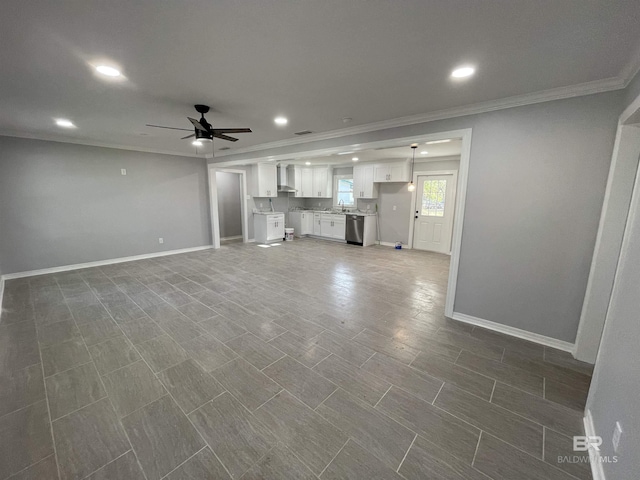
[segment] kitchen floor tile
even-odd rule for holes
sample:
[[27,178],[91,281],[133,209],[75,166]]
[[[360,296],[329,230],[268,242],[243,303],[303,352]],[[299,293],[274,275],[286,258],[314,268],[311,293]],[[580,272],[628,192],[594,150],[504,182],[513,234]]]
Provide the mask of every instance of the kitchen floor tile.
[[83,341],[79,339],[75,339],[47,347],[41,349],[42,359],[45,376],[50,376],[76,366],[89,362],[91,358]]
[[443,385],[442,381],[432,377],[418,370],[408,366],[382,354],[377,353],[363,365],[362,369],[369,373],[379,377],[390,383],[400,387],[431,404]]
[[323,402],[315,411],[321,415],[331,423],[368,450],[394,470],[398,468],[405,454],[413,441],[415,434],[394,420],[372,407],[362,403],[343,390],[339,389]]
[[206,374],[192,359],[189,359],[157,374],[157,375],[172,396],[185,413],[189,413],[220,394],[225,390],[213,377]]
[[198,322],[198,326],[223,343],[244,334],[247,330],[233,322],[221,316],[217,315]]
[[255,413],[259,420],[302,461],[318,476],[337,454],[345,443],[348,437],[322,417],[284,390],[258,409]]
[[314,340],[315,343],[325,349],[347,361],[359,367],[363,365],[368,359],[372,357],[376,351],[355,341],[346,339],[337,334],[327,331],[318,335]]
[[405,364],[410,364],[416,357],[419,352],[419,350],[379,334],[370,330],[365,330],[352,340],[395,359]]
[[103,375],[134,362],[140,360],[140,357],[130,342],[123,336],[119,336],[98,344],[89,347],[89,351],[92,358],[96,365],[98,372]]
[[228,391],[248,409],[253,411],[272,397],[277,393],[283,389],[266,375],[243,359],[237,357],[236,359],[211,372],[211,375]]
[[41,365],[37,364],[12,372],[8,372],[4,374],[0,374],[0,417],[21,408],[39,401],[45,399],[45,394],[43,377]]
[[87,480],[114,480],[118,479],[135,480],[146,480],[143,473],[132,450],[131,450],[96,471],[87,478]]
[[203,335],[183,344],[182,345],[186,351],[205,371],[209,372],[223,365],[238,356],[232,350],[225,345],[209,335]]
[[328,380],[288,356],[285,357],[266,368],[262,371],[276,382],[310,407],[315,408],[333,392],[336,390],[337,386]]
[[306,465],[301,462],[287,447],[282,444],[278,443],[257,463],[247,472],[243,475],[242,480],[316,480],[317,478]]
[[0,418],[0,478],[5,478],[45,458],[53,453],[53,446],[47,409],[46,401],[43,400],[8,414]]
[[350,439],[323,473],[320,478],[325,479],[366,480],[400,480],[401,478],[394,469],[390,468],[374,455]]
[[316,344],[315,339],[310,340],[306,340],[288,331],[268,342],[270,345],[287,354],[307,367],[311,368],[330,355],[329,351]]
[[212,452],[208,446],[200,451],[168,475],[165,479],[170,480],[200,479],[231,480],[231,478],[224,467]]
[[157,480],[169,473],[206,445],[189,421],[168,394],[123,418],[122,422],[126,430],[134,450],[146,474],[148,480]]
[[105,398],[52,422],[61,479],[83,478],[98,469],[120,456],[131,448],[123,429],[107,398]]
[[104,384],[107,391],[117,413],[123,417],[161,397],[167,393],[162,384],[156,377],[143,360],[139,361],[114,371],[108,374],[103,377]]
[[500,438],[538,458],[542,458],[542,426],[532,422],[518,415],[450,385],[445,384],[433,405],[487,432]]
[[163,335],[147,341],[138,345],[137,348],[142,356],[150,366],[156,373],[179,363],[189,358],[187,352],[174,340],[167,335]]
[[480,433],[479,429],[468,423],[424,401],[419,399],[396,387],[392,387],[382,399],[376,408],[413,431],[435,443],[458,458],[471,464]]
[[268,452],[273,443],[272,437],[261,423],[228,393],[224,393],[188,415],[190,419],[229,472],[234,478],[238,478],[264,455]]
[[352,395],[373,406],[378,402],[391,386],[391,384],[380,378],[370,374],[353,364],[346,361],[336,355],[332,355],[319,363],[313,370],[348,392]]
[[229,341],[225,345],[230,348],[238,355],[257,368],[261,370],[284,356],[284,353],[250,333],[246,333]]
[[49,404],[51,419],[54,420],[69,413],[101,399],[107,395],[101,383],[99,375],[93,362],[90,362],[85,364],[46,378],[47,395]]

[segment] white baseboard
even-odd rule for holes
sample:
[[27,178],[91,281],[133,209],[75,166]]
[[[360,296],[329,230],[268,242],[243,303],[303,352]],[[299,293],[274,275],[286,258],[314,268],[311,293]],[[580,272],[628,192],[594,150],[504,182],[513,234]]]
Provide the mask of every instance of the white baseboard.
[[253,239],[249,239],[248,238],[247,243],[255,243],[256,239],[255,241],[255,238],[251,238]]
[[501,333],[509,335],[532,342],[569,352],[573,352],[574,344],[524,330],[483,319],[460,313],[454,312],[451,318],[458,321],[478,326]]
[[[603,468],[603,463],[600,458],[600,452],[591,447],[589,451],[590,457],[590,461],[593,480],[606,480]],[[586,436],[592,437],[597,435],[593,421],[593,418],[589,409],[587,409],[583,421]]]
[[40,275],[63,272],[72,270],[88,268],[108,265],[153,258],[172,255],[199,251],[213,248],[212,244],[207,246],[194,247],[139,255],[91,262],[49,268],[8,274],[2,275],[2,281],[6,280]]
[[[379,244],[379,245],[389,247],[394,247],[395,249],[395,242],[384,242],[380,241]],[[412,248],[405,244],[402,244],[402,249],[410,249]]]
[[238,235],[234,236],[224,237],[220,238],[221,241],[225,241],[241,239],[244,237],[241,235]]

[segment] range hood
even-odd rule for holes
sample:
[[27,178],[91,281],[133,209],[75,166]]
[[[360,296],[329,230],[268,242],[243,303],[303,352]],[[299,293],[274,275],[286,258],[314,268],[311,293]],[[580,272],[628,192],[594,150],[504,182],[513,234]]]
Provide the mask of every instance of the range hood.
[[282,165],[277,168],[278,173],[277,177],[278,181],[278,192],[296,192],[296,189],[289,184],[288,179],[288,174],[286,166]]

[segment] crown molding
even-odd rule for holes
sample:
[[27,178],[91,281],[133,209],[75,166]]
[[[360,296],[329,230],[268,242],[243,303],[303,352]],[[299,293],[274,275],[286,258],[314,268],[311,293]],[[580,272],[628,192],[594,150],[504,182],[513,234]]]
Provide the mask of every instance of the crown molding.
[[0,136],[25,139],[29,139],[79,145],[133,151],[148,153],[152,153],[175,156],[206,159],[204,158],[211,158],[206,154],[182,153],[160,149],[147,148],[116,144],[109,144],[88,140],[79,139],[75,138],[61,137],[53,135],[47,135],[27,133],[20,133],[0,131]]
[[300,138],[293,138],[251,146],[216,154],[216,158],[220,159],[228,156],[267,150],[337,138],[380,130],[453,118],[524,106],[534,104],[612,91],[625,88],[625,81],[620,77],[609,78],[570,86],[562,87],[465,106],[387,120],[314,134],[310,134]]
[[632,56],[630,60],[625,66],[621,72],[620,77],[624,82],[624,88],[626,88],[640,71],[640,44]]

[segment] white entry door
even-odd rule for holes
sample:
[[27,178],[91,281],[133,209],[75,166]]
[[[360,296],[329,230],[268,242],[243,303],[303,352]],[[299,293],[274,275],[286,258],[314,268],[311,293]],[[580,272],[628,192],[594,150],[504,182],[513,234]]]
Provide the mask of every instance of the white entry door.
[[443,253],[450,254],[455,200],[456,177],[453,173],[444,175],[422,175],[417,177],[416,201],[414,219],[414,229],[413,248]]

